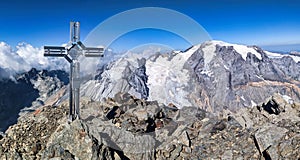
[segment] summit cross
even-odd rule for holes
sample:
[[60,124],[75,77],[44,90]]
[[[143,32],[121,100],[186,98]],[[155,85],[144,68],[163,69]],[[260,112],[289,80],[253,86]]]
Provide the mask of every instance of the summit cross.
[[80,64],[78,58],[78,57],[82,55],[86,57],[103,57],[104,53],[104,48],[89,47],[85,47],[83,43],[80,40],[80,23],[78,22],[70,22],[70,40],[68,44],[64,47],[60,46],[44,46],[44,56],[59,57],[63,57],[70,63],[69,84],[69,121],[72,121],[77,118],[80,118],[80,85],[81,81],[80,74]]

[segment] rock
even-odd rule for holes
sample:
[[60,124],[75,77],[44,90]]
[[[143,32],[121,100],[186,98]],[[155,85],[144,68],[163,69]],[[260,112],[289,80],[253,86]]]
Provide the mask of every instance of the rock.
[[276,94],[272,96],[271,99],[267,100],[267,102],[263,103],[262,106],[263,109],[270,114],[272,114],[279,115],[280,113],[285,111],[285,106],[290,102],[287,100],[285,100],[284,97],[287,99],[288,97],[289,99],[289,97],[285,95],[283,96],[279,94]]
[[231,150],[226,150],[222,156],[222,159],[226,160],[233,159],[233,154]]
[[123,111],[117,106],[115,106],[111,108],[106,115],[107,118],[110,119],[121,117],[119,116],[121,115]]
[[181,144],[186,145],[184,146],[190,147],[191,146],[191,142],[188,134],[187,131],[184,131],[179,137],[178,142]]
[[252,119],[250,118],[252,117],[251,113],[247,112],[247,109],[246,108],[244,109],[239,110],[235,115],[234,113],[234,118],[242,127],[247,128],[252,128],[254,124],[252,123],[254,123]]
[[[45,159],[57,157],[61,157],[62,159],[73,158],[78,157],[76,158],[83,159],[92,159],[93,147],[93,142],[92,137],[91,139],[83,128],[82,125],[79,120],[75,120],[69,125],[70,124],[61,125],[54,134],[51,135],[47,144],[46,148],[47,148],[42,156],[42,159]],[[52,157],[53,153],[55,155]],[[55,154],[57,153],[58,155]]]
[[146,121],[148,118],[148,112],[144,109],[142,110],[137,110],[133,111],[133,115],[136,116],[139,121]]
[[124,104],[128,103],[128,101],[132,100],[133,96],[128,93],[124,93],[120,92],[116,94],[115,93],[114,100],[120,105],[126,105]]
[[281,157],[290,158],[294,158],[299,159],[300,157],[299,151],[300,149],[299,145],[300,141],[300,134],[298,134],[294,136],[287,140],[283,142],[280,142],[278,149],[279,150],[279,154]]
[[[140,159],[143,157],[149,159],[154,159],[155,141],[153,137],[149,135],[139,134],[135,134],[140,132],[145,133],[149,132],[149,127],[154,124],[154,121],[149,123],[149,119],[147,111],[144,106],[139,106],[137,104],[134,100],[130,102],[135,103],[137,108],[133,108],[125,111],[122,110],[120,117],[116,117],[114,116],[111,122],[103,123],[105,122],[94,119],[86,119],[85,116],[82,116],[83,119],[85,119],[86,126],[88,129],[90,134],[104,144],[115,150],[122,151],[124,155],[122,156],[132,159]],[[82,111],[84,114],[82,115],[89,115],[84,112],[88,112],[92,109],[87,106],[87,110],[83,109]],[[116,127],[113,123],[121,122],[121,127]],[[147,104],[141,103],[141,105],[145,105]],[[121,107],[117,107],[118,109],[123,108]],[[99,107],[98,105],[93,107]],[[117,108],[115,106],[111,108]]]
[[[268,124],[262,128],[255,133],[254,137],[256,141],[259,148],[259,151],[263,154],[268,154],[268,158],[269,157],[273,159],[277,159],[279,158],[279,154],[275,152],[278,152],[271,149],[276,149],[276,145],[277,146],[279,141],[285,134],[288,130],[284,128],[281,128],[271,124]],[[269,152],[271,153],[268,153]]]
[[53,146],[49,146],[48,145],[47,150],[45,150],[42,156],[42,159],[49,159],[54,160],[59,159],[57,160],[66,159],[74,160],[75,158],[75,156],[71,154],[68,150],[66,150],[59,145],[51,145]]
[[182,152],[182,146],[180,145],[178,145],[171,153],[170,159],[177,159],[180,155],[181,150]]
[[221,120],[222,121],[217,122],[213,127],[210,132],[213,134],[218,133],[216,132],[221,131],[225,129],[227,125],[226,126],[226,122],[225,122]]

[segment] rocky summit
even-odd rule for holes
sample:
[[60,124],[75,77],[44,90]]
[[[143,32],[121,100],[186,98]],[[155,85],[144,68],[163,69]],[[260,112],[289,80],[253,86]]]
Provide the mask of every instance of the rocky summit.
[[235,114],[229,110],[224,110],[221,116],[216,116],[204,110],[193,107],[187,107],[180,109],[173,105],[167,106],[156,101],[147,101],[136,98],[127,93],[118,93],[115,97],[106,99],[101,102],[96,102],[90,99],[82,99],[81,118],[69,123],[67,121],[67,102],[57,106],[44,106],[37,109],[32,113],[27,113],[25,118],[19,120],[17,124],[11,126],[1,138],[0,143],[0,159],[125,159],[247,159],[300,159],[300,104],[283,95],[276,94],[268,98],[262,104],[241,110]]

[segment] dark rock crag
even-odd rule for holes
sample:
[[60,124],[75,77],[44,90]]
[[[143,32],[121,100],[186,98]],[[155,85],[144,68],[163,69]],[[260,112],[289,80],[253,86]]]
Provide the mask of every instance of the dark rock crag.
[[29,71],[25,73],[19,74],[14,77],[16,79],[2,79],[0,82],[0,91],[1,89],[0,98],[0,131],[5,131],[7,128],[9,126],[16,123],[19,115],[29,111],[33,111],[37,107],[42,106],[48,98],[50,96],[68,84],[68,74],[63,71],[56,71],[58,70],[48,71],[44,70],[40,71],[33,68]]

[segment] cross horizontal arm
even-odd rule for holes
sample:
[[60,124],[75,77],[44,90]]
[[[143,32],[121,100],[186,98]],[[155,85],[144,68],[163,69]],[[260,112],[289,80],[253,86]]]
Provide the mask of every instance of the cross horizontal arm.
[[84,56],[89,57],[103,57],[104,53],[104,48],[98,48],[90,47],[86,47],[84,51]]
[[65,47],[51,46],[44,46],[44,56],[51,56],[60,57],[64,57],[66,55],[65,51],[66,51]]

